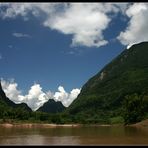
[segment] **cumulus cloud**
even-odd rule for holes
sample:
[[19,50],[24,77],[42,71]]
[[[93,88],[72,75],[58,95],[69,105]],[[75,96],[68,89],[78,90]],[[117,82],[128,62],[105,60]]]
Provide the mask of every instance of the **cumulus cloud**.
[[77,89],[74,89],[69,93],[67,98],[65,98],[62,102],[64,106],[68,107],[77,97],[80,93],[81,89],[75,88]]
[[135,4],[128,6],[130,7],[126,10],[126,14],[129,19],[130,19],[127,27],[124,32],[123,30],[118,37],[119,41],[124,45],[128,45],[127,48],[131,47],[132,45],[143,41],[147,41],[148,39],[148,4],[146,3],[133,3]]
[[21,95],[17,97],[21,98],[25,103],[27,103],[29,107],[30,107],[34,110],[36,110],[46,102],[49,100],[47,99],[51,99],[49,98],[53,96],[50,96],[43,92],[41,87],[40,84],[33,84],[35,85],[31,86],[30,90],[29,90],[27,95],[23,96]]
[[67,107],[76,99],[79,94],[81,90],[82,89],[74,89],[69,93],[66,92],[62,86],[59,86],[58,88],[59,92],[56,92],[53,97],[55,101],[61,101],[64,106]]
[[128,2],[124,3],[119,3],[121,2],[117,3],[113,3],[112,5],[114,5],[116,9],[116,10],[113,11],[115,12],[118,13],[116,12],[121,12],[122,14],[126,14],[125,13],[127,9],[131,4],[132,3],[126,3]]
[[21,38],[28,38],[32,37],[28,34],[20,33],[16,32],[12,34],[14,37]]
[[53,6],[57,4],[52,4],[48,3],[44,4],[45,3],[0,3],[0,7],[3,8],[1,7],[5,8],[2,10],[1,8],[0,14],[1,18],[5,19],[8,18],[14,19],[15,18],[19,16],[20,16],[26,20],[28,19],[28,14],[31,14],[35,16],[39,16],[40,14],[40,10],[45,12],[48,13],[52,11],[52,7],[54,8]]
[[69,5],[65,5],[64,10],[63,12],[57,13],[52,17],[47,18],[44,22],[44,25],[52,29],[58,30],[60,32],[64,34],[68,34],[73,35],[72,42],[72,46],[79,46],[81,45],[89,47],[95,46],[98,47],[106,45],[108,41],[104,39],[103,31],[108,28],[109,24],[111,20],[111,15],[108,14],[111,13],[115,13],[120,12],[124,13],[128,5],[128,3],[122,3],[124,4],[116,3],[113,4],[109,3],[92,3],[80,3],[74,4],[76,3],[70,3]]
[[120,11],[124,12],[127,6],[127,3],[120,4],[118,3],[112,3],[114,4],[108,3],[75,3],[42,3],[3,3],[5,4],[0,4],[0,7],[5,7],[5,9],[0,11],[0,15],[3,19],[8,18],[14,18],[18,16],[22,16],[25,19],[29,17],[28,13],[29,14],[31,14],[37,17],[44,16],[42,22],[43,25],[50,28],[58,31],[64,34],[68,35],[72,35],[72,46],[85,46],[90,47],[94,46],[99,47],[107,44],[109,42],[108,41],[104,39],[103,31],[108,28],[109,24],[111,20],[110,16],[107,14],[112,12],[116,13]]
[[47,4],[43,3],[0,3],[0,7],[5,9],[1,9],[0,13],[0,17],[3,19],[9,19],[7,18],[13,19],[19,16],[21,16],[24,20],[28,20],[29,18],[29,14],[31,14],[37,17],[40,16],[41,12],[47,15],[48,16],[52,14],[53,11],[54,13],[56,6],[59,4],[57,3],[45,3]]
[[18,104],[19,103],[22,101],[18,96],[21,94],[21,91],[17,89],[18,85],[18,84],[13,81],[15,80],[6,81],[2,79],[1,81],[2,87],[4,91],[5,92],[7,97],[11,98],[12,101]]
[[106,42],[108,41],[104,40],[103,33],[103,29],[104,31],[107,27],[110,21],[110,19],[105,13],[105,12],[100,11],[99,6],[100,5],[94,4],[81,4],[77,3],[79,4],[71,4],[67,7],[65,9],[65,11],[64,11],[59,14],[60,13],[55,14],[53,18],[48,18],[44,23],[44,25],[56,30],[65,34],[71,34],[73,35],[72,44],[73,46],[77,45],[81,45],[88,46],[88,47],[95,46],[99,47],[104,45],[108,43]]
[[50,99],[54,99],[57,103],[57,101],[61,101],[64,106],[67,107],[72,103],[74,99],[76,99],[79,93],[80,93],[80,89],[74,89],[69,93],[66,92],[62,86],[59,86],[58,90],[60,91],[54,93],[49,90],[50,91],[44,92],[42,90],[42,86],[41,88],[40,84],[34,84],[30,89],[26,95],[22,95],[22,91],[18,90],[18,85],[13,79],[9,81],[5,81],[3,78],[1,81],[2,87],[7,97],[11,100],[17,104],[19,104],[23,102],[27,104],[31,109],[35,111],[36,110],[40,107],[46,102]]

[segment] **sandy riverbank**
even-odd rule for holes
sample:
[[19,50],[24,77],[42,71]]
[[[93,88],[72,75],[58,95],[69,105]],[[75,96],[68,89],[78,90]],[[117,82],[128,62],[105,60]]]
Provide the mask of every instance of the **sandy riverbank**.
[[135,124],[129,125],[128,126],[136,127],[141,128],[139,127],[143,128],[142,127],[148,128],[148,119],[144,120]]
[[[125,125],[117,124],[112,124],[114,125],[110,124],[56,124],[40,123],[1,123],[0,126],[8,128],[15,127],[30,128],[50,128],[65,127],[75,127],[90,126],[97,127],[101,126],[102,127],[117,126],[123,126]],[[148,128],[148,119],[146,120],[145,120],[135,124],[127,125],[125,126],[130,126],[139,128],[141,127]]]
[[49,124],[35,123],[12,123],[14,124],[10,123],[4,123],[0,124],[0,126],[8,128],[15,127],[31,128],[49,128],[64,127],[79,127],[82,125],[78,124]]
[[1,123],[0,126],[7,128],[17,127],[28,128],[51,128],[64,127],[68,128],[69,127],[85,127],[83,126],[87,127],[85,126],[90,127],[103,127],[118,126],[122,126],[124,125],[119,125],[103,124],[54,124],[38,123]]

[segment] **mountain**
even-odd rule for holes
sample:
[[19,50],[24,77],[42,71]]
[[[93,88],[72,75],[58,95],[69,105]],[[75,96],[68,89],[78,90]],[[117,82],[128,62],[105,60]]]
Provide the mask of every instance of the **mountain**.
[[148,94],[148,41],[133,45],[131,48],[125,50],[118,56],[108,64],[97,74],[90,79],[88,81],[82,88],[81,92],[78,96],[66,111],[72,116],[78,119],[83,119],[88,122],[94,120],[94,122],[98,122],[102,123],[107,122],[109,123],[112,119],[116,120],[120,120],[123,110],[123,103],[127,95],[138,94],[138,95],[143,94]]
[[28,106],[28,105],[24,103],[16,104],[7,97],[6,96],[2,88],[1,83],[0,81],[0,101],[3,102],[1,101],[5,102],[8,106],[15,108],[23,108],[28,111],[32,111]]
[[45,104],[44,102],[44,105],[40,107],[37,111],[45,112],[50,113],[56,113],[64,111],[65,108],[62,103],[58,101],[59,102],[55,102],[53,99],[49,99]]

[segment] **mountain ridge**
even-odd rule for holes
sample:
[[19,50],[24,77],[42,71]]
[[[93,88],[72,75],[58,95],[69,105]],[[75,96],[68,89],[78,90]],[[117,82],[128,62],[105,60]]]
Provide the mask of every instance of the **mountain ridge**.
[[29,111],[33,111],[28,107],[29,106],[25,103],[16,104],[8,98],[2,88],[1,81],[0,82],[0,100],[4,101],[8,106],[15,108],[21,107],[22,109],[22,106],[25,110]]
[[44,105],[40,107],[37,111],[45,112],[50,113],[58,113],[64,111],[64,109],[67,107],[63,107],[65,106],[59,101],[57,101],[57,102],[52,99],[49,99],[48,101],[43,104]]
[[100,71],[94,76],[87,81],[84,85],[81,90],[81,92],[71,105],[69,107],[67,110],[68,113],[74,116],[79,116],[79,118],[86,118],[86,117],[91,120],[92,118],[97,120],[101,122],[108,120],[113,117],[117,116],[121,116],[122,112],[122,109],[123,105],[122,105],[126,95],[130,95],[134,93],[136,93],[139,95],[143,93],[148,93],[148,62],[147,58],[148,52],[148,42],[141,42],[143,43],[136,44],[125,50],[108,64]]

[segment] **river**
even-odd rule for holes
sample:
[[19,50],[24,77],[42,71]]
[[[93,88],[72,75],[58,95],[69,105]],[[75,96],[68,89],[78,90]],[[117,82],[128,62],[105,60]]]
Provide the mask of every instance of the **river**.
[[32,128],[12,127],[7,128],[5,127],[0,126],[0,145],[148,145],[148,129],[146,128],[127,127],[121,126],[108,126],[88,127],[90,126],[82,127],[67,127],[37,128],[38,127]]

